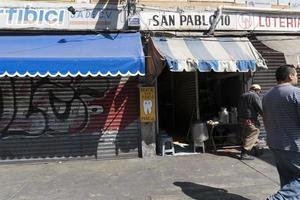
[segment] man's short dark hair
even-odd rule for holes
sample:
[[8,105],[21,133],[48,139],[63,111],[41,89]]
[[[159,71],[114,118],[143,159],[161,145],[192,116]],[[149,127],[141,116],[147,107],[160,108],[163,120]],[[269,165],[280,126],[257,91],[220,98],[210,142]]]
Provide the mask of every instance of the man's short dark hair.
[[295,66],[293,65],[283,65],[278,68],[277,67],[276,74],[276,79],[278,82],[281,81],[287,81],[289,77],[290,74],[294,74],[295,72]]

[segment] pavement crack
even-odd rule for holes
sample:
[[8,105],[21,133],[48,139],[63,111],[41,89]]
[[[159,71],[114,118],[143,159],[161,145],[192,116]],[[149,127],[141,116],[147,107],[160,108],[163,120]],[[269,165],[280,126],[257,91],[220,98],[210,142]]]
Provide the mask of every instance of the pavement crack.
[[19,189],[6,200],[11,200],[15,199],[15,198],[18,194],[22,192],[27,185],[32,182],[33,178],[40,176],[34,173],[36,172],[31,173],[28,177],[31,177],[26,179],[28,180],[24,181],[24,182]]
[[7,200],[11,200],[15,198],[17,195],[18,194],[24,189],[27,183],[26,181],[25,184],[24,182],[19,190],[17,190],[13,195],[12,193],[12,197],[11,195]]
[[241,160],[239,161],[241,162],[248,167],[260,174],[265,177],[269,180],[274,183],[278,186],[280,186],[280,183],[266,175],[262,172],[253,167],[245,162]]

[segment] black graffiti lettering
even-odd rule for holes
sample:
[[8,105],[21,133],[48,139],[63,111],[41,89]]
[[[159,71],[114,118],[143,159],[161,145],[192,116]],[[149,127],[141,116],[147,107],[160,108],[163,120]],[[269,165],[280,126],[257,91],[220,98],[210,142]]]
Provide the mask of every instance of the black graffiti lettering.
[[[29,136],[39,136],[45,134],[51,135],[58,134],[68,134],[70,128],[74,134],[83,132],[88,125],[89,121],[89,115],[96,113],[90,113],[89,105],[89,101],[97,100],[97,102],[104,97],[111,90],[110,81],[104,77],[101,81],[101,85],[93,84],[85,84],[85,79],[81,80],[78,78],[75,82],[75,78],[65,79],[37,78],[25,78],[20,80],[12,78],[10,79],[2,79],[0,87],[0,119],[1,123],[0,130],[0,135],[2,138],[14,135]],[[103,110],[96,114],[102,114],[104,109],[101,105],[95,104]]]
[[[53,93],[50,89],[49,96],[50,104],[53,111],[57,119],[63,120],[69,117],[71,108],[71,102],[65,102],[59,99],[54,95],[53,94]],[[62,110],[57,110],[57,107],[55,106],[55,102],[58,102],[63,104],[66,106],[62,106],[65,108],[60,107],[58,107],[63,109],[65,110],[61,113],[62,112],[58,112]]]
[[84,107],[84,114],[85,112],[84,119],[83,118],[82,122],[78,128],[78,130],[83,130],[86,126],[88,122],[88,108],[86,103],[80,98],[79,99],[80,101]]
[[4,108],[3,107],[3,99],[4,101],[3,96],[3,92],[1,87],[0,90],[0,119],[2,119],[3,115]]
[[[48,129],[48,120],[46,112],[40,109],[30,106],[30,108],[27,115],[27,119],[33,118],[31,119],[35,120],[39,119],[38,127],[34,127],[34,130],[30,131],[23,132],[24,135],[37,136],[44,134]],[[41,117],[42,115],[42,119]]]
[[[13,124],[13,121],[17,114],[16,95],[15,82],[13,78],[9,78],[9,80],[11,88],[11,92],[9,92],[9,95],[5,94],[4,93],[3,85],[1,85],[1,119],[1,137],[5,137],[8,135],[8,131],[9,127]],[[6,101],[5,103],[9,103],[9,106],[5,105],[4,103],[4,96],[12,98],[12,102],[8,102]],[[4,110],[10,111],[9,116],[4,116]],[[12,105],[10,104],[12,103]],[[11,111],[12,109],[12,113]],[[6,106],[8,107],[5,107]]]

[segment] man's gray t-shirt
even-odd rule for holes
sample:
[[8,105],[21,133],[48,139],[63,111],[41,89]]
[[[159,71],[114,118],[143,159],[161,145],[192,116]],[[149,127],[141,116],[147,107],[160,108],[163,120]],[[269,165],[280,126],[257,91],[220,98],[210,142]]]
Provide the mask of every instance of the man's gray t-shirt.
[[267,132],[267,142],[269,146],[274,149],[294,151],[300,152],[300,88],[295,87],[290,84],[282,84],[278,85],[267,92],[264,96],[262,101],[264,114],[263,116],[265,128]]

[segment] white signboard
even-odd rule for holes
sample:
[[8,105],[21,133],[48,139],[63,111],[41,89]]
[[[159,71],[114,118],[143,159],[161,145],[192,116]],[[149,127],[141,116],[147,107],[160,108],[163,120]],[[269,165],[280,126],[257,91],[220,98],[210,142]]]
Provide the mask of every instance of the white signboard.
[[262,31],[282,31],[293,32],[300,31],[300,16],[275,15],[239,15],[238,18],[238,24],[237,28],[243,30],[249,30],[253,31],[257,30]]
[[16,5],[7,6],[7,2],[4,7],[0,3],[0,29],[45,29],[78,30],[118,30],[126,28],[126,9],[110,6],[92,5],[88,4],[84,7],[82,5],[77,7],[75,3],[73,7],[76,11],[75,15],[68,11],[69,4],[64,4],[60,3],[52,4],[48,3],[40,4],[30,3],[22,4],[20,3]]
[[[291,16],[280,14],[277,15],[273,14],[249,14],[233,13],[227,14],[224,11],[216,28],[216,30],[231,30],[254,31],[280,31],[293,32],[300,31],[300,15],[289,15]],[[141,11],[140,15],[141,17],[141,30],[208,30],[214,20],[215,16],[213,11],[191,12],[167,12],[161,11],[153,12]]]
[[[209,28],[215,17],[213,12],[204,11],[202,12],[181,12],[183,13],[167,11],[169,12],[160,11],[156,12],[151,12],[143,11],[140,13],[141,19],[141,30],[206,30]],[[227,15],[222,15],[218,25],[218,29],[226,30],[231,29],[235,29],[234,22],[232,24],[233,16]]]

